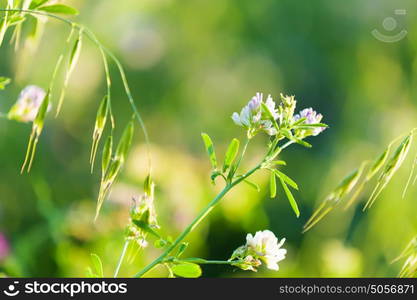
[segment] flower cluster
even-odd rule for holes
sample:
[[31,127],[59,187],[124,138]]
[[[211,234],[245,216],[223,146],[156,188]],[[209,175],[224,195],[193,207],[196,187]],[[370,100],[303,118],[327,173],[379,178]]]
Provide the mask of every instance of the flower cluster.
[[246,238],[246,245],[240,247],[236,249],[229,260],[233,265],[245,270],[257,271],[257,269],[262,263],[265,263],[267,268],[273,270],[278,271],[279,269],[278,262],[284,260],[287,250],[280,247],[285,243],[285,238],[278,240],[274,233],[268,230],[256,232],[255,236],[248,234]]
[[[29,85],[22,90],[16,102],[10,110],[8,114],[8,118],[14,120],[21,122],[33,122],[35,119],[39,109],[47,93],[40,87],[33,85]],[[49,111],[51,107],[49,105],[48,109]]]
[[297,102],[293,96],[288,96],[280,95],[280,102],[278,106],[269,94],[264,102],[263,98],[263,94],[258,92],[239,113],[235,112],[232,115],[232,119],[236,125],[241,126],[247,129],[248,138],[255,136],[258,132],[263,131],[272,136],[280,135],[282,131],[294,130],[294,135],[299,138],[303,138],[312,135],[317,135],[325,129],[325,127],[315,126],[321,123],[322,115],[317,113],[311,108],[304,109],[298,114],[294,114]]

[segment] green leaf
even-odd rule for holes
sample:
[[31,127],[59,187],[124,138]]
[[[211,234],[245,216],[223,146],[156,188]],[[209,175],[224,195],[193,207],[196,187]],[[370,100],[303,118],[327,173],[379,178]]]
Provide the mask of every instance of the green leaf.
[[21,23],[25,21],[27,19],[23,16],[18,15],[14,15],[10,17],[8,21],[8,25],[10,26],[14,26]]
[[203,139],[207,153],[208,153],[211,165],[213,170],[216,170],[217,168],[217,161],[215,152],[213,144],[211,138],[205,133],[201,133],[201,135]]
[[309,129],[319,127],[326,127],[327,129],[328,125],[323,123],[319,123],[309,124],[305,123],[300,125],[295,125],[294,127],[303,129],[306,128],[304,129]]
[[77,15],[79,14],[78,10],[69,6],[61,4],[53,4],[55,5],[50,5],[38,7],[37,10],[38,10],[50,13],[61,14],[73,15]]
[[223,168],[223,172],[226,172],[230,167],[235,159],[237,155],[239,150],[239,146],[240,142],[235,137],[231,142],[227,150],[224,161]]
[[307,148],[311,148],[312,146],[311,144],[305,141],[300,139],[294,138],[293,140],[298,144],[299,144]]
[[285,183],[289,185],[293,188],[297,190],[298,190],[298,186],[297,183],[285,174],[278,170],[273,170],[276,175],[277,176],[283,179]]
[[7,84],[8,85],[11,81],[11,79],[6,77],[0,77],[0,90],[4,90]]
[[298,218],[300,214],[300,212],[297,204],[291,192],[284,181],[281,177],[278,177],[280,181],[286,195],[293,210],[297,217]]
[[270,175],[270,196],[271,198],[275,198],[276,194],[276,174],[273,172],[271,172]]
[[29,8],[32,10],[44,4],[50,0],[32,0],[30,4]]
[[260,188],[259,185],[246,179],[243,181],[258,192],[260,192]]
[[103,268],[101,260],[99,256],[93,253],[91,253],[91,258],[95,273],[98,277],[102,278],[104,277]]
[[293,127],[301,124],[305,122],[303,121],[305,121],[308,119],[304,117],[299,119],[291,125],[293,126]]
[[286,166],[286,162],[282,160],[276,160],[278,161],[273,161],[268,164],[271,166],[281,165]]
[[200,266],[196,264],[192,263],[179,263],[181,264],[177,264],[172,267],[172,271],[175,275],[186,278],[197,278],[201,276],[202,272]]

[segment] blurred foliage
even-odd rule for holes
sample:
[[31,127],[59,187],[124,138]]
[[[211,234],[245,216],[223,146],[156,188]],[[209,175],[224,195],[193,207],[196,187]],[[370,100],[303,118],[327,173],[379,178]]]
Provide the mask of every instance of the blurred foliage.
[[[229,118],[258,91],[278,96],[280,92],[296,95],[299,109],[312,106],[324,115],[324,121],[331,127],[311,141],[314,147],[309,149],[294,145],[284,155],[288,175],[297,180],[301,190],[295,193],[301,212],[300,219],[296,219],[281,189],[274,200],[269,198],[267,173],[252,179],[263,187],[260,193],[243,184],[226,197],[209,218],[189,236],[188,255],[216,259],[227,259],[235,248],[244,243],[246,233],[269,228],[280,238],[287,237],[288,258],[280,264],[280,271],[241,272],[226,266],[203,266],[203,277],[226,276],[397,276],[402,263],[390,264],[417,232],[416,187],[411,187],[404,200],[401,195],[417,145],[411,147],[412,154],[373,207],[363,214],[362,207],[370,192],[366,191],[349,210],[334,211],[309,232],[301,235],[302,227],[318,202],[363,160],[376,157],[394,137],[416,126],[417,66],[415,55],[417,46],[417,3],[410,0],[373,2],[320,0],[314,1],[152,0],[135,1],[75,0],[68,2],[81,11],[77,21],[90,27],[126,66],[132,90],[150,132],[156,187],[155,199],[161,227],[172,236],[176,236],[221,187],[210,185],[210,168],[199,133],[205,131],[216,141],[216,150],[223,154],[231,137],[245,134]],[[1,234],[0,271],[12,276],[85,276],[93,252],[103,259],[104,276],[112,276],[123,242],[123,231],[132,197],[139,195],[146,172],[146,158],[142,135],[137,131],[126,166],[103,209],[98,221],[93,223],[99,179],[99,173],[91,175],[88,161],[96,110],[105,92],[105,79],[98,50],[86,42],[69,85],[66,99],[59,117],[47,119],[31,173],[20,176],[20,170],[30,129],[28,125],[0,119],[0,230]],[[33,83],[47,88],[56,59],[66,46],[65,40],[70,28],[56,21],[50,21],[38,46],[23,44],[17,52],[5,42],[0,50],[0,75],[14,79],[0,95],[0,112],[7,112],[24,86]],[[408,37],[396,43],[384,43],[371,36],[373,28],[384,32],[382,21],[400,7],[407,10],[406,17],[396,16],[399,30],[406,28]],[[126,117],[117,123],[125,124],[131,114],[120,80],[114,80],[113,91],[114,115]],[[119,275],[130,276],[160,252],[149,247],[136,255],[132,263],[123,266]],[[248,158],[259,159],[265,140],[260,136],[248,150]],[[166,276],[167,270],[159,266],[148,276]],[[123,128],[121,124],[115,131],[120,135]]]

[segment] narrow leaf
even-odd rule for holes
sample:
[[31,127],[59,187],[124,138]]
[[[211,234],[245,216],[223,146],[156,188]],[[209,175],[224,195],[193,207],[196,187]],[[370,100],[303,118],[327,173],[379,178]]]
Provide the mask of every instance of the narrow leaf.
[[50,5],[38,7],[37,10],[43,11],[45,12],[59,14],[73,15],[77,15],[79,14],[78,10],[69,6],[61,4],[53,4],[55,5]]
[[217,168],[217,160],[213,144],[211,138],[206,133],[202,133],[201,135],[203,139],[207,153],[208,153],[211,165],[213,170],[216,170]]
[[50,0],[32,0],[30,4],[29,8],[32,10],[44,4]]
[[260,192],[260,188],[259,185],[246,179],[243,181],[258,192]]
[[271,198],[275,198],[276,194],[276,174],[274,172],[270,172],[270,196]]
[[276,160],[278,161],[273,161],[268,165],[272,166],[281,165],[286,166],[286,162],[282,160]]
[[297,190],[298,190],[298,186],[297,183],[285,174],[278,170],[275,170],[274,168],[273,172],[280,178],[284,180],[284,182],[291,186],[293,188]]
[[227,171],[230,167],[235,159],[238,153],[239,147],[239,139],[238,141],[235,137],[231,142],[226,153],[223,166],[223,172]]
[[291,192],[284,181],[280,176],[279,179],[286,195],[293,210],[297,217],[298,218],[300,214],[300,212],[297,204]]

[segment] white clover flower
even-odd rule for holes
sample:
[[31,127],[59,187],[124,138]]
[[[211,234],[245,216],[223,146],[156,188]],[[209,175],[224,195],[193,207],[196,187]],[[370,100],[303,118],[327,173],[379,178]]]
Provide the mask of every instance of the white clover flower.
[[[303,123],[308,124],[314,124],[318,123],[322,120],[323,116],[315,111],[311,108],[307,108],[302,110],[299,114],[294,115],[293,120],[297,121],[302,118],[306,118],[305,122]],[[317,136],[319,134],[327,128],[325,127],[317,127],[311,129],[311,135]]]
[[252,234],[248,234],[246,238],[247,242],[247,247],[254,251],[258,257],[260,259],[264,262],[269,269],[278,271],[279,269],[278,262],[284,259],[287,252],[287,249],[281,249],[281,246],[285,243],[285,238],[281,239],[279,242],[274,233],[269,230],[257,231],[254,237]]
[[[10,110],[8,114],[8,118],[22,122],[33,122],[35,119],[39,109],[47,93],[41,88],[37,86],[33,85],[29,85],[22,90],[16,102]],[[48,111],[50,110],[51,106],[49,106]]]
[[[262,130],[271,135],[277,135],[277,130],[273,126],[272,122],[268,119],[264,119],[263,108],[262,110],[263,97],[263,93],[258,92],[248,103],[245,107],[243,107],[240,113],[234,112],[232,115],[232,119],[236,125],[241,126],[248,129],[248,135],[252,137],[258,132]],[[268,110],[275,120],[279,118],[279,113],[275,107],[276,105],[270,94],[268,95],[266,100],[264,103]]]

